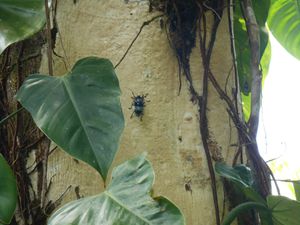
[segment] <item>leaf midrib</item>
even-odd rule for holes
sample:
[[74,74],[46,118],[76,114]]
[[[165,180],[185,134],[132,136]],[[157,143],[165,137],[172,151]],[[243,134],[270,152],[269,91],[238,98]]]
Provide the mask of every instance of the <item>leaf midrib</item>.
[[80,115],[79,110],[76,103],[75,99],[73,97],[72,92],[68,86],[68,81],[66,79],[69,77],[67,76],[63,77],[61,77],[61,78],[69,96],[73,107],[76,112],[76,113],[81,125],[82,125],[84,133],[90,145],[94,156],[97,162],[98,167],[101,169],[101,173],[101,175],[103,171],[102,170],[103,169],[99,163],[97,158],[95,152],[93,144],[88,135],[88,133],[86,127],[83,122],[82,117]]
[[107,196],[123,208],[129,212],[142,221],[148,224],[151,224],[151,221],[147,220],[143,218],[139,215],[134,212],[129,208],[127,207],[115,198],[107,191],[106,190],[103,194],[107,195]]

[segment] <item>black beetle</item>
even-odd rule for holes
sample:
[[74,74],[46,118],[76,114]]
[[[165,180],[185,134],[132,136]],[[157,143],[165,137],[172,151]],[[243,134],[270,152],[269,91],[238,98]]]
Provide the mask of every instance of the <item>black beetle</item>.
[[130,97],[134,100],[133,101],[130,108],[129,109],[135,108],[134,109],[132,113],[130,118],[134,117],[133,116],[134,113],[136,115],[134,116],[140,117],[140,119],[141,121],[144,114],[144,109],[146,105],[145,103],[151,101],[147,100],[147,101],[145,100],[148,95],[148,94],[143,95],[139,95],[135,96],[135,95],[132,91],[132,95],[134,96]]

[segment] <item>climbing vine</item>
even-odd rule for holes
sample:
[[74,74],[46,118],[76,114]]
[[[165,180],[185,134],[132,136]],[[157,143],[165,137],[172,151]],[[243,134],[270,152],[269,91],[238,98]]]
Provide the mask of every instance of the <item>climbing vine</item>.
[[[241,8],[246,23],[251,54],[250,62],[251,66],[252,82],[251,90],[252,96],[251,115],[248,123],[246,123],[238,107],[236,95],[233,101],[229,95],[223,90],[212,72],[210,63],[219,24],[223,16],[224,9],[228,7],[229,31],[233,40],[232,20],[231,9],[231,1],[200,1],[194,0],[186,1],[174,0],[160,1],[156,1],[152,0],[150,5],[164,12],[167,21],[166,26],[167,34],[171,45],[176,55],[179,66],[179,90],[181,87],[181,76],[183,75],[188,83],[188,87],[190,92],[192,102],[198,105],[199,121],[199,125],[201,137],[211,178],[212,191],[215,208],[216,225],[221,224],[216,185],[216,181],[209,142],[210,140],[209,122],[207,118],[208,94],[209,96],[208,87],[211,83],[221,98],[227,105],[227,111],[234,124],[237,129],[240,142],[240,147],[236,154],[236,158],[243,156],[242,149],[245,149],[253,172],[255,176],[255,181],[259,192],[265,199],[270,193],[270,179],[271,171],[260,155],[256,141],[256,137],[258,122],[262,81],[259,62],[260,58],[259,31],[251,1],[245,0],[240,1]],[[202,92],[197,92],[194,86],[193,76],[190,70],[190,54],[195,45],[198,30],[200,51],[202,60],[203,71],[202,86]],[[234,48],[234,44],[232,41],[232,46],[233,66],[237,63]],[[213,23],[210,27],[207,24],[207,17],[212,17]],[[237,70],[235,73],[236,86],[238,86]],[[240,7],[236,4],[235,7]]]

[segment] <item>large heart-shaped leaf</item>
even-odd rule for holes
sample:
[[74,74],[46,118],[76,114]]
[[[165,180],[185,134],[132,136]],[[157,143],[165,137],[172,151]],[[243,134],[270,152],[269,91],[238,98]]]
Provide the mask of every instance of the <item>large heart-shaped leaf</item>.
[[9,224],[11,220],[15,210],[17,201],[17,186],[15,178],[12,171],[2,155],[0,153],[0,224]]
[[300,4],[300,0],[273,0],[272,3],[267,23],[272,33],[275,37],[287,51],[288,51],[294,56],[300,59]]
[[149,194],[154,180],[154,173],[152,167],[149,162],[145,160],[145,156],[142,155],[134,159],[125,162],[113,170],[111,183],[106,191],[99,195],[80,199],[67,204],[53,214],[49,220],[48,225],[80,225],[84,224],[93,225],[174,225],[181,225],[185,224],[184,219],[179,209],[167,199],[163,197],[152,199]]
[[272,214],[273,220],[275,225],[299,225],[300,219],[300,202],[292,200],[286,197],[280,196],[268,196],[267,199],[268,208],[272,210]]
[[76,63],[70,73],[61,77],[54,77],[38,74],[29,76],[25,81],[18,92],[16,97],[20,102],[31,114],[38,127],[53,141],[64,150],[78,159],[85,161],[99,171],[103,178],[106,179],[107,173],[117,150],[120,136],[124,126],[124,120],[120,104],[120,92],[119,83],[112,64],[109,60],[93,57],[89,57],[80,60]]
[[32,35],[43,27],[45,21],[44,4],[44,0],[1,0],[0,3],[0,55],[6,47],[12,43],[22,40]]

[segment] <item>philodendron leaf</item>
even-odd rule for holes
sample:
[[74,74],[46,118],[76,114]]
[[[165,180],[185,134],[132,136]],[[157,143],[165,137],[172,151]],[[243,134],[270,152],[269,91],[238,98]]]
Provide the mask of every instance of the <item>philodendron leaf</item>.
[[[215,165],[215,167],[216,173],[223,177],[235,182],[239,183],[245,187],[247,187],[252,184],[251,176],[251,172],[249,168],[245,166],[241,165],[240,165],[236,168],[231,167],[227,165],[224,163],[217,162]],[[243,174],[241,177],[241,172],[243,172]]]
[[15,208],[16,208],[17,198],[17,186],[15,178],[12,171],[2,155],[0,153],[0,224],[10,224],[10,222],[14,214]]
[[300,43],[300,0],[272,0],[272,3],[267,23],[271,32],[284,48],[294,56],[300,59],[300,47],[299,49]]
[[272,210],[272,217],[275,225],[299,225],[300,221],[300,202],[292,200],[286,197],[280,196],[268,196],[267,198],[267,202],[268,208]]
[[48,221],[48,225],[80,225],[84,224],[93,225],[168,225],[185,225],[184,219],[179,209],[170,201],[163,197],[152,199],[149,194],[153,184],[154,178],[154,174],[151,164],[146,160],[144,154],[120,165],[113,170],[112,175],[112,179],[110,184],[106,191],[99,195],[94,196],[81,199],[71,202],[64,206],[52,215]]
[[228,180],[234,183],[235,187],[239,190],[239,193],[243,193],[245,197],[249,200],[257,202],[264,204],[266,204],[265,200],[260,196],[253,186],[253,179],[250,168],[244,165],[238,165],[234,167],[229,166],[224,163],[217,162],[215,165],[215,169],[216,173]]
[[6,47],[12,43],[22,40],[32,35],[41,29],[45,23],[44,0],[1,0],[0,3],[0,55]]
[[107,173],[118,148],[119,139],[124,126],[124,120],[119,98],[120,94],[119,83],[112,64],[109,60],[93,57],[89,57],[80,60],[75,64],[71,72],[61,77],[54,77],[38,74],[32,75],[27,78],[18,92],[16,98],[31,114],[38,127],[54,142],[65,151],[74,157],[84,161],[99,171],[103,178],[106,179]]

